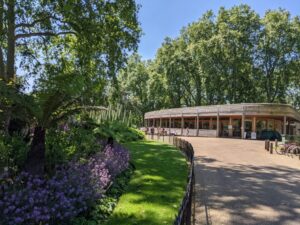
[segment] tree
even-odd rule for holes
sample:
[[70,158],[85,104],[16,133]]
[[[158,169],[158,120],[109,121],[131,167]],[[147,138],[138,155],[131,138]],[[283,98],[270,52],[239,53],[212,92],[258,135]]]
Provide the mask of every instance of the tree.
[[1,76],[6,82],[5,86],[14,84],[16,76],[15,69],[16,59],[21,62],[16,68],[21,68],[26,72],[38,75],[32,93],[26,94],[20,91],[18,85],[12,85],[5,101],[9,99],[5,112],[9,119],[19,117],[35,128],[26,166],[28,170],[34,173],[42,172],[45,158],[45,136],[47,129],[54,126],[67,116],[78,112],[89,105],[94,109],[98,109],[101,102],[105,84],[110,80],[114,79],[117,72],[123,65],[129,52],[136,50],[140,32],[137,19],[137,6],[133,0],[99,1],[82,0],[52,1],[26,1],[4,0],[0,4],[0,16],[3,22],[0,28],[1,40],[1,47],[0,51],[3,55],[3,59],[0,63],[1,71]]
[[[247,5],[239,5],[229,9],[221,8],[216,16],[210,10],[202,16],[199,20],[190,24],[182,29],[180,35],[174,39],[166,38],[157,52],[155,59],[150,63],[144,64],[143,70],[149,73],[148,88],[150,95],[148,99],[150,105],[149,110],[170,107],[176,107],[202,105],[254,102],[268,102],[289,103],[299,108],[300,90],[299,74],[300,34],[299,17],[291,18],[289,12],[281,9],[267,12],[262,18]],[[139,98],[139,94],[128,89],[129,103],[133,99]],[[140,73],[132,73],[129,79],[134,80],[133,76],[140,76]]]
[[35,66],[40,64],[37,57],[42,53],[47,56],[47,51],[52,48],[53,40],[59,40],[56,50],[67,48],[70,41],[70,36],[75,37],[71,40],[76,43],[79,58],[78,63],[83,65],[87,62],[87,58],[94,57],[109,66],[111,73],[115,72],[123,61],[127,51],[135,50],[139,34],[139,30],[136,15],[137,7],[133,0],[120,0],[112,1],[102,0],[98,1],[94,0],[90,1],[86,0],[49,1],[33,0],[0,0],[0,77],[6,80],[13,80],[15,77],[16,56],[19,57],[20,65],[17,67],[32,72],[34,67],[32,62],[36,61]]
[[261,21],[262,31],[260,35],[258,48],[257,48],[255,64],[259,72],[259,80],[262,90],[264,90],[267,102],[286,102],[285,98],[292,78],[295,74],[295,69],[292,68],[298,64],[300,53],[297,47],[300,40],[299,37],[299,18],[297,17],[291,20],[289,12],[282,10],[277,11],[268,11],[265,16]]
[[163,43],[161,48],[158,50],[156,58],[154,63],[156,64],[157,72],[161,74],[166,78],[166,82],[167,94],[169,100],[172,107],[180,107],[185,100],[185,104],[190,105],[189,99],[184,99],[186,91],[190,91],[190,85],[189,78],[190,77],[186,76],[187,71],[185,70],[184,63],[185,62],[184,53],[180,50],[182,50],[181,44],[183,44],[180,39],[173,40],[170,38],[166,38],[164,43]]
[[138,123],[143,120],[144,113],[149,111],[149,104],[150,100],[148,95],[148,91],[149,73],[147,66],[147,62],[143,62],[138,54],[134,54],[128,60],[126,68],[120,71],[118,75],[119,88],[118,93],[118,100],[115,99],[113,94],[112,101],[113,102],[119,101],[117,103],[125,105],[125,108],[132,111],[137,118]]

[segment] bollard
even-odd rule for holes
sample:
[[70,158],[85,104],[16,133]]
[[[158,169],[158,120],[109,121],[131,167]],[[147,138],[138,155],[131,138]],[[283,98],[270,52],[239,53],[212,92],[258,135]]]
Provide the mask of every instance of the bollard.
[[270,143],[270,154],[273,154],[273,143]]
[[268,139],[267,142],[266,150],[269,151],[269,149],[270,141]]
[[275,139],[275,149],[277,149],[278,145],[278,141],[279,140]]
[[265,151],[266,149],[266,139],[265,141]]

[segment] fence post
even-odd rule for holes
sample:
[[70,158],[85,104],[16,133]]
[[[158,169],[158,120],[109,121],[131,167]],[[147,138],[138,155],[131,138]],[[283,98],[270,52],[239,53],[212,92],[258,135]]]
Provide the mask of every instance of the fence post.
[[267,148],[267,140],[265,140],[265,151]]
[[270,154],[273,154],[273,143],[270,143]]

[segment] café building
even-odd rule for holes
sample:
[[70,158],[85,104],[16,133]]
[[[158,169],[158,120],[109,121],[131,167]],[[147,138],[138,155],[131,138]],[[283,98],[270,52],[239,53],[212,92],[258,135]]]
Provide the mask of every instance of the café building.
[[162,128],[165,132],[165,134],[184,135],[194,136],[217,137],[242,138],[249,138],[256,139],[257,135],[264,130],[273,130],[278,132],[283,135],[299,135],[300,113],[290,105],[284,104],[257,103],[241,104],[237,104],[215,105],[179,108],[165,109],[146,113],[144,119],[145,127],[154,127],[155,133],[161,132]]

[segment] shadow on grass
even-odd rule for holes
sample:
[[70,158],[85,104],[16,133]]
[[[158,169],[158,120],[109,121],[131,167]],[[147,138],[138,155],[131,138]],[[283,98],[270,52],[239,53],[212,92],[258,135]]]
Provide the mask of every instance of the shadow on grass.
[[296,225],[300,224],[300,170],[295,169],[284,166],[279,166],[275,167],[269,166],[257,166],[251,165],[231,164],[219,166],[217,160],[209,158],[197,157],[195,166],[196,174],[196,204],[200,207],[206,207],[208,215],[203,216],[208,220],[218,220],[218,216],[222,215],[226,217],[226,224],[238,225]]
[[124,195],[121,198],[111,218],[106,224],[113,225],[121,225],[126,224],[130,225],[137,224],[150,225],[172,224],[174,220],[185,191],[187,180],[188,169],[186,160],[180,151],[171,146],[166,144],[146,141],[136,142],[128,143],[127,147],[130,151],[131,155],[131,159],[136,168],[135,172]]

